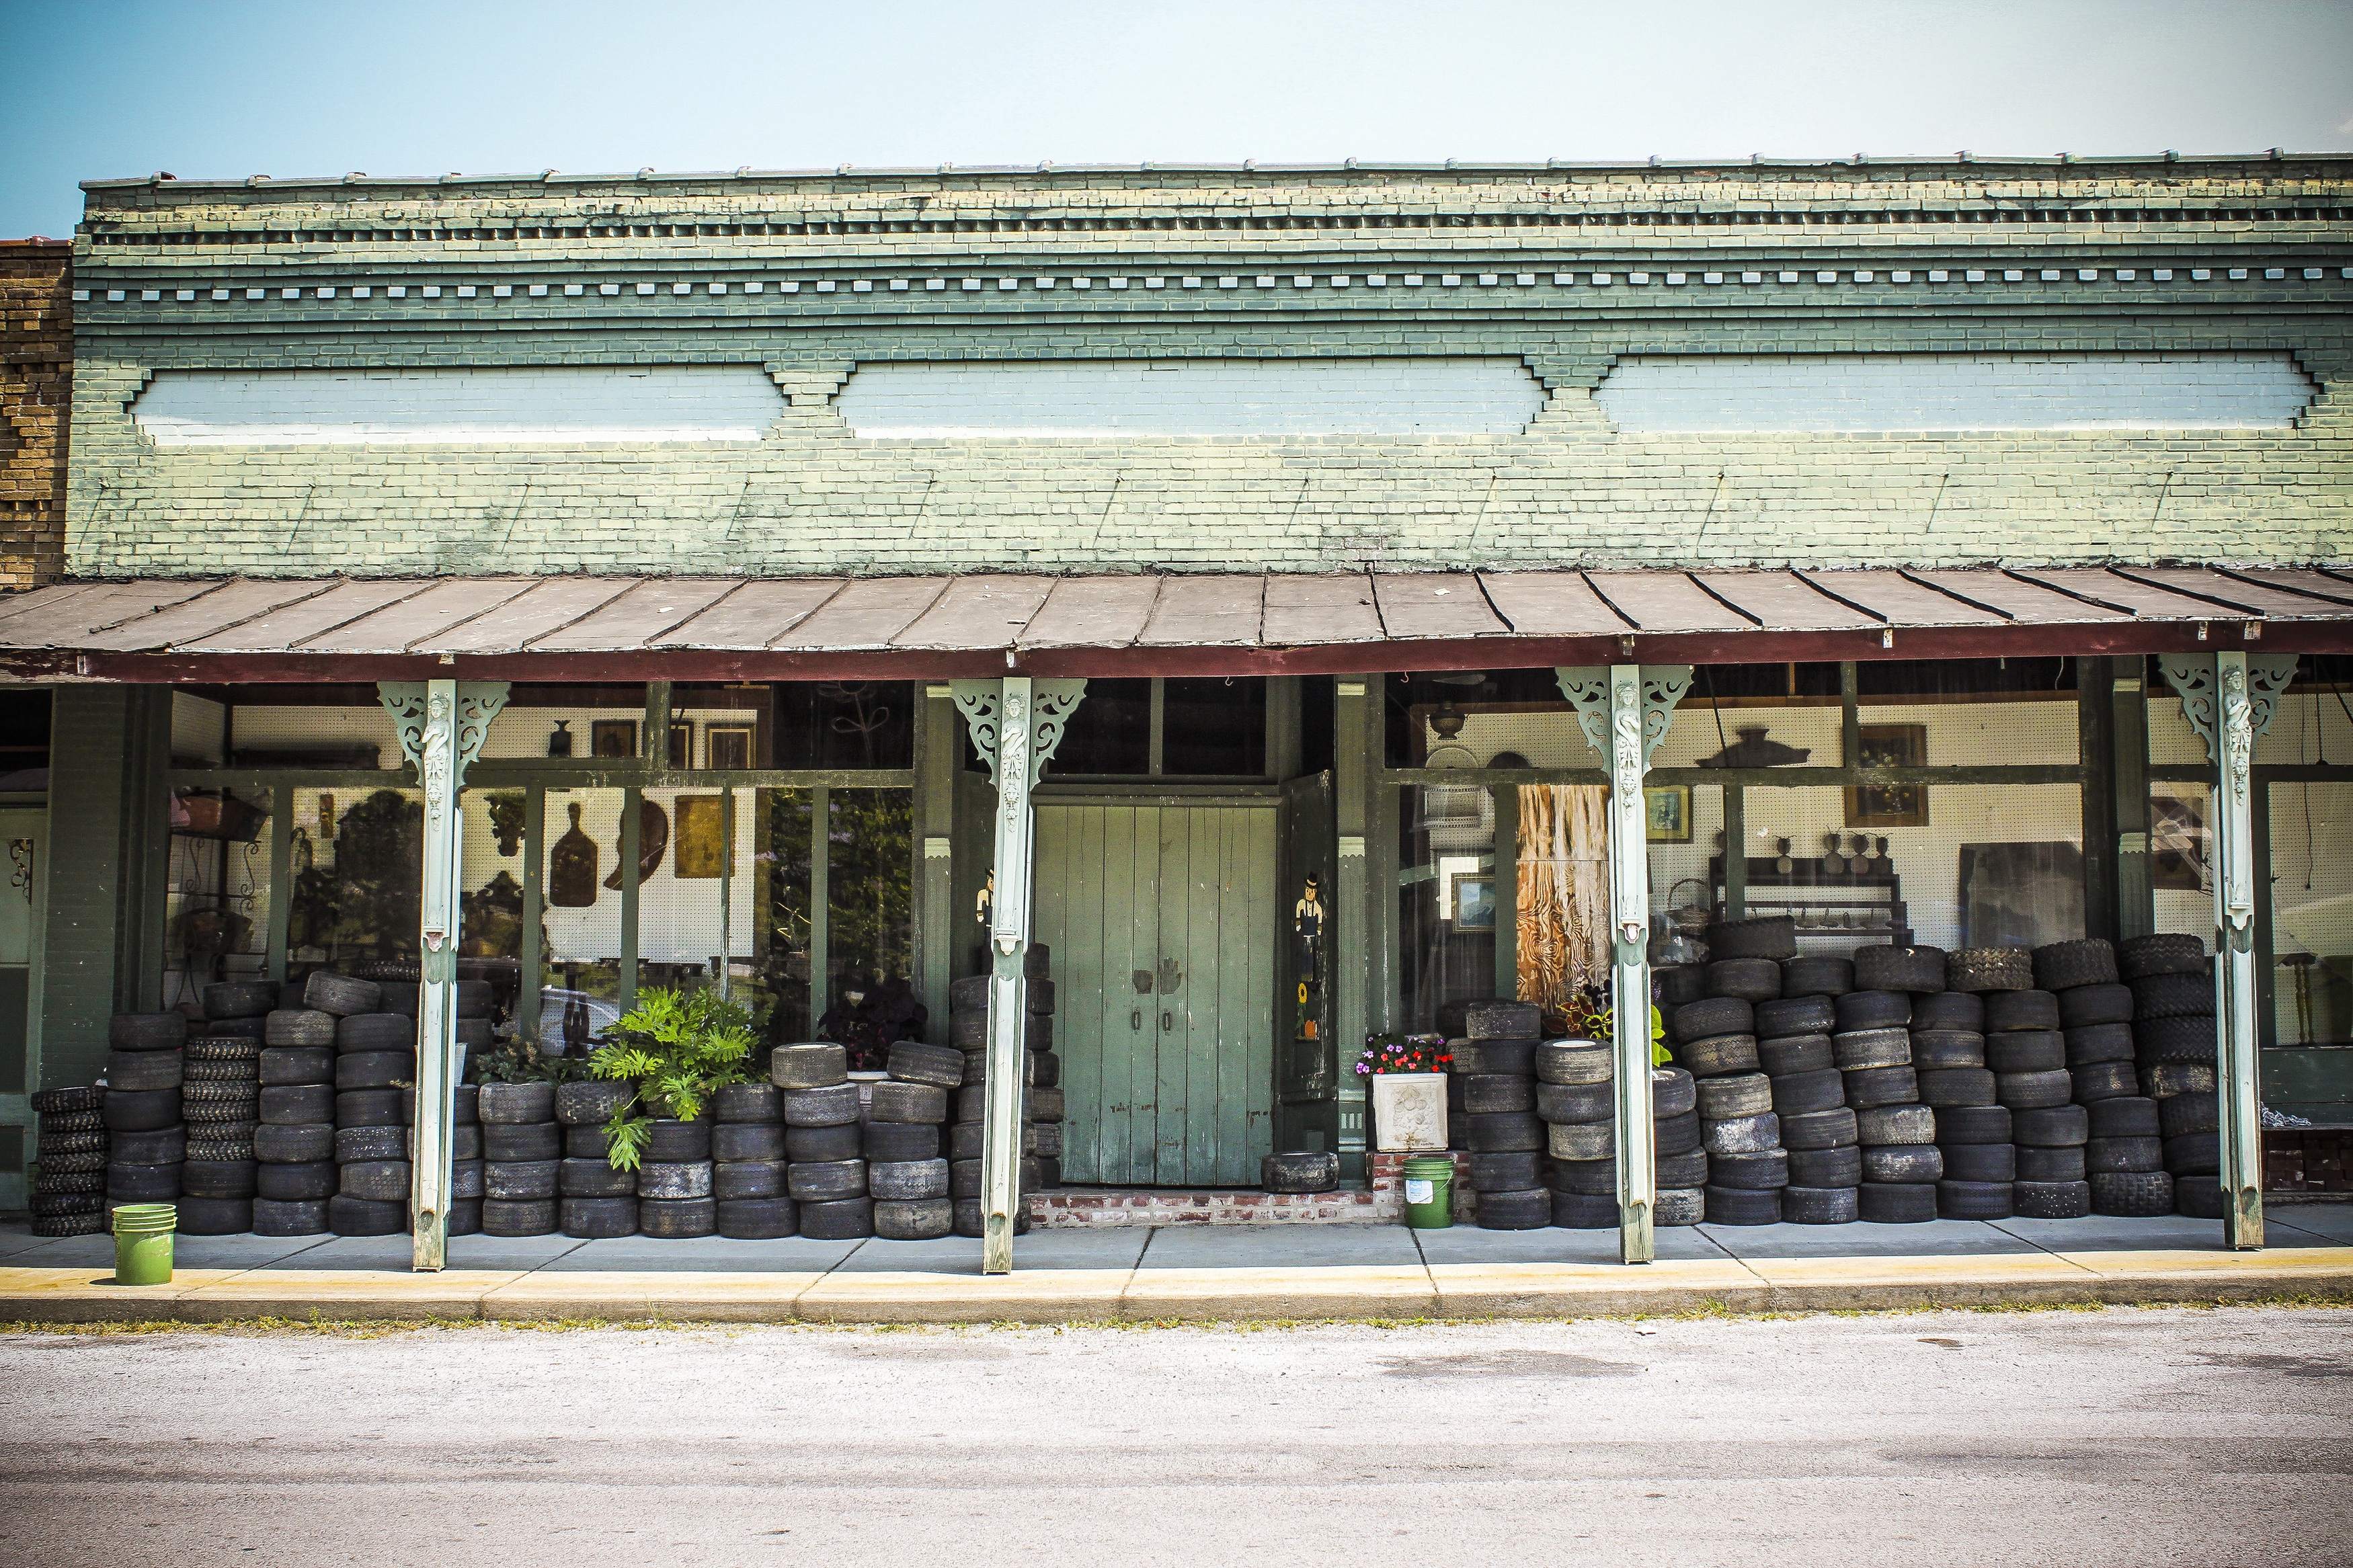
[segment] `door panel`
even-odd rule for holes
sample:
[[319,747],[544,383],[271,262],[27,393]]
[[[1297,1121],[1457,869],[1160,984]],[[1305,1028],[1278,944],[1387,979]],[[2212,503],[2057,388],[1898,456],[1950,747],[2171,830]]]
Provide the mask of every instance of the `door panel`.
[[[1283,785],[1281,874],[1273,912],[1279,961],[1275,984],[1276,1141],[1285,1150],[1330,1150],[1337,1148],[1337,1041],[1332,1038],[1336,866],[1331,774],[1327,772],[1290,781]],[[1309,879],[1315,882],[1315,906],[1305,909]]]

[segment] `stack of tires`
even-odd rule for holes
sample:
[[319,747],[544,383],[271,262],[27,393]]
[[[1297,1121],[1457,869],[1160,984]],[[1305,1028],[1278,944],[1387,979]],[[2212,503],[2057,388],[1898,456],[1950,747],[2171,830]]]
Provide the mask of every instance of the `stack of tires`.
[[637,1173],[638,1231],[644,1236],[677,1239],[705,1237],[718,1233],[712,1151],[713,1109],[707,1107],[692,1121],[671,1118],[652,1118]]
[[1781,962],[1780,996],[1755,1005],[1758,1061],[1769,1085],[1771,1108],[1777,1116],[1781,1147],[1787,1152],[1789,1184],[1782,1192],[1782,1218],[1793,1223],[1844,1223],[1862,1217],[1862,1186],[1865,1174],[1859,1115],[1845,1103],[1845,1087],[1833,1042],[1837,999],[1852,990],[1852,963],[1846,959],[1823,956],[1792,956]]
[[639,1207],[636,1173],[611,1165],[606,1124],[632,1097],[629,1084],[610,1079],[565,1082],[554,1088],[553,1109],[563,1137],[557,1176],[559,1229],[568,1237],[586,1239],[625,1237],[638,1233]]
[[849,1079],[847,1051],[839,1044],[819,1041],[777,1047],[772,1058],[771,1077],[780,1091],[780,1109],[785,1128],[786,1192],[796,1204],[799,1234],[815,1239],[849,1239],[874,1236],[873,1201],[870,1194],[862,1133],[860,1087]]
[[[960,1086],[953,1094],[953,1120],[946,1131],[954,1234],[976,1238],[986,1231],[982,1162],[985,1136],[989,976],[978,974],[954,982],[950,989],[951,1043],[964,1057]],[[1055,997],[1049,945],[1034,942],[1023,956],[1027,1010],[1024,1022],[1022,1144],[1017,1176],[1020,1196],[1059,1185],[1065,1100],[1059,1085],[1060,1058],[1052,1051]],[[1015,1234],[1029,1230],[1027,1202],[1016,1202]]]
[[786,1136],[782,1120],[782,1094],[773,1081],[724,1085],[713,1098],[711,1136],[715,1234],[733,1239],[773,1239],[797,1234],[797,1208],[786,1192]]
[[[1548,1159],[1550,1223],[1567,1228],[1612,1228],[1620,1223],[1616,1174],[1614,1052],[1609,1043],[1567,1038],[1537,1043],[1528,1051],[1536,1113],[1545,1125]],[[1466,1059],[1482,1068],[1504,1065],[1499,1053],[1483,1051],[1466,1039],[1453,1044],[1454,1071],[1463,1072]],[[1473,1154],[1470,1163],[1473,1186],[1495,1173],[1496,1163],[1517,1156]]]
[[1944,1152],[1947,1131],[1943,1107],[1991,1104],[1993,1089],[1976,1042],[1974,998],[1945,993],[1945,954],[1938,949],[1880,944],[1858,949],[1852,958],[1852,989],[1834,999],[1834,1058],[1843,1076],[1848,1107],[1855,1112],[1864,1185],[1858,1189],[1858,1216],[1877,1223],[1921,1223],[1933,1219],[1952,1202]]
[[69,1087],[36,1091],[29,1098],[38,1133],[37,1165],[29,1199],[33,1236],[56,1237],[103,1233],[108,1228],[105,1193],[110,1139],[101,1113],[106,1090],[93,1087]]
[[[1475,1195],[1475,1222],[1481,1228],[1505,1230],[1538,1229],[1552,1224],[1555,1204],[1542,1167],[1546,1148],[1578,1149],[1594,1136],[1588,1114],[1591,1102],[1599,1100],[1606,1115],[1611,1094],[1606,1079],[1598,1086],[1537,1085],[1534,1059],[1542,1022],[1536,1004],[1488,998],[1467,1002],[1461,1006],[1461,1037],[1451,1041],[1450,1108],[1462,1115],[1468,1157],[1467,1185]],[[1564,1119],[1556,1140],[1543,1115],[1546,1105]],[[1605,1121],[1599,1132],[1606,1140],[1609,1130]],[[1603,1156],[1615,1157],[1605,1141]]]
[[188,1021],[181,1012],[115,1015],[110,1021],[110,1049],[101,1118],[111,1138],[105,1184],[106,1210],[122,1204],[174,1202],[179,1197],[186,1139],[183,1107],[184,1054]]
[[195,1235],[232,1235],[251,1231],[255,1189],[254,1133],[258,1121],[259,1029],[276,994],[276,984],[266,982],[227,982],[204,988],[205,1023],[195,1025],[184,1050],[183,1112],[188,1131],[176,1222],[181,1232]]
[[[1778,1002],[1783,994],[1782,963],[1796,957],[1795,921],[1790,917],[1760,917],[1715,923],[1707,932],[1712,959],[1702,971],[1702,1000],[1682,1010],[1688,1027],[1726,1031],[1694,1042],[1676,1058],[1695,1077],[1695,1106],[1707,1160],[1704,1207],[1710,1224],[1760,1225],[1780,1222],[1792,1177],[1771,1079],[1763,1069],[1757,1010]],[[1830,1223],[1842,1200],[1851,1220],[1852,1196],[1832,1186],[1806,1188],[1787,1202],[1792,1216]],[[1695,1022],[1711,1005],[1725,1008],[1715,1023]]]
[[1027,1086],[1031,1092],[1025,1096],[1024,1153],[1034,1164],[1037,1191],[1051,1191],[1060,1187],[1064,1121],[1063,1099],[1060,1084],[1060,1058],[1054,1050],[1053,1018],[1056,1007],[1056,985],[1050,975],[1050,950],[1046,944],[1034,943],[1025,963]]
[[[2105,940],[2094,939],[2050,944],[2034,951],[2036,984],[2056,998],[2073,1100],[2084,1112],[2085,1142],[2076,1152],[2073,1179],[2083,1184],[2077,1215],[2100,1211],[2095,1174],[2105,1174],[2118,1153],[2113,1140],[2135,1135],[2123,1129],[2156,1124],[2156,1107],[2140,1096],[2131,1022],[2134,1010],[2131,990],[2122,983],[2115,948]],[[2021,1155],[2022,1166],[2044,1158]]]
[[256,1187],[252,1229],[260,1236],[292,1237],[322,1234],[330,1229],[329,1202],[338,1192],[339,1172],[335,1157],[336,1019],[332,1015],[301,1006],[301,988],[289,985],[280,1006],[264,1018],[264,1045],[258,1060],[257,1126],[253,1138]]
[[481,1234],[501,1237],[523,1237],[554,1234],[559,1228],[559,1181],[565,1131],[555,1116],[555,1085],[546,1080],[517,1083],[493,1082],[478,1085],[476,1097],[482,1155]]
[[2114,1181],[2094,1183],[2097,1213],[2141,1215],[2178,1211],[2200,1217],[2220,1218],[2225,1210],[2221,1185],[2216,1026],[2211,963],[2199,937],[2161,932],[2126,940],[2118,949],[2119,970],[2133,996],[2136,1061],[2141,1096],[2155,1102],[2156,1126],[2138,1136],[2159,1141],[2134,1144],[2142,1160],[2131,1170],[2116,1170]]
[[[1982,1038],[1987,1069],[1993,1075],[1996,1101],[2009,1115],[2009,1151],[1998,1154],[1994,1144],[1976,1145],[1974,1173],[1979,1180],[2010,1182],[2010,1213],[2031,1218],[2074,1218],[2089,1212],[2089,1190],[2083,1183],[2083,1151],[2089,1135],[2089,1117],[2074,1100],[2058,994],[2038,984],[2035,956],[2021,947],[1964,949],[1948,956],[1948,981],[1955,992],[1976,995],[1983,1009]],[[2054,957],[2050,967],[2063,969],[2065,962]]]
[[[484,1187],[481,1128],[479,1119],[480,1085],[460,1083],[452,1086],[452,1124],[448,1157],[450,1163],[445,1232],[451,1237],[481,1233],[481,1205]],[[416,1091],[413,1086],[402,1090],[404,1149],[413,1166],[416,1142]]]
[[954,1047],[900,1040],[889,1048],[886,1080],[871,1085],[862,1111],[861,1153],[867,1163],[869,1195],[873,1199],[873,1234],[889,1240],[933,1240],[955,1234],[955,1201],[951,1194],[952,1172],[941,1135],[957,1097],[965,1093],[965,1054]]
[[[407,1050],[367,1048],[383,1038],[383,1031],[355,1033],[345,1047],[344,1023],[379,1011],[381,994],[375,984],[322,971],[312,973],[300,990],[300,1006],[272,1014],[270,1040],[320,1049],[331,1058],[326,1140],[337,1177],[326,1205],[327,1228],[341,1236],[390,1236],[408,1229],[409,1173],[402,1083],[413,1083],[416,1069],[413,1026],[406,1031]],[[317,1095],[309,1089],[281,1099],[310,1103]],[[404,1034],[397,1026],[389,1033],[395,1041]]]

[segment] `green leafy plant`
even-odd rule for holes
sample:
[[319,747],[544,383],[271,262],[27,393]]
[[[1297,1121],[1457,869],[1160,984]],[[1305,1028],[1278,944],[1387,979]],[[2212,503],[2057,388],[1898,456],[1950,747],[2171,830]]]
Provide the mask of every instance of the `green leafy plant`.
[[519,1037],[501,1042],[487,1051],[470,1053],[470,1073],[480,1082],[519,1083],[543,1081],[561,1083],[591,1077],[591,1065],[583,1058],[547,1055],[534,1043]]
[[657,1117],[691,1121],[698,1116],[718,1088],[751,1080],[744,1068],[754,1046],[750,1016],[742,1007],[710,992],[658,988],[640,994],[636,1006],[605,1030],[606,1044],[589,1058],[590,1071],[598,1079],[633,1082],[634,1091],[607,1121],[608,1162],[615,1169],[637,1170],[649,1137],[650,1121]]

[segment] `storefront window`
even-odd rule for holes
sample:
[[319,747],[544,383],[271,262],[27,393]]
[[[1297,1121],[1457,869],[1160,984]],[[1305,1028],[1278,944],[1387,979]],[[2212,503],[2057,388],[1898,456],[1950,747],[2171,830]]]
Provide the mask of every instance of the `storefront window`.
[[908,681],[790,682],[774,687],[777,735],[774,767],[787,769],[896,769],[913,766],[915,685]]
[[920,1008],[912,988],[913,948],[912,893],[913,791],[902,789],[835,789],[827,792],[828,816],[827,970],[828,1005],[817,1034],[850,1047],[859,1065],[880,1068],[892,1041],[920,1035]]
[[390,978],[391,973],[367,967],[417,963],[421,921],[421,863],[424,805],[421,792],[361,786],[355,789],[297,789],[292,792],[288,921],[288,976],[298,979],[316,969]]
[[217,980],[259,978],[266,973],[269,900],[269,795],[253,791],[180,789],[170,794],[164,1001],[167,1007],[197,998],[203,986]]

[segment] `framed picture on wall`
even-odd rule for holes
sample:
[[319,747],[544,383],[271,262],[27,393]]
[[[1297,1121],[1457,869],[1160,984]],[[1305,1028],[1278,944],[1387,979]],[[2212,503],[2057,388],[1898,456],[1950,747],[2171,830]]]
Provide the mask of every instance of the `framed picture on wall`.
[[714,770],[750,770],[754,765],[754,727],[749,725],[726,725],[712,724],[705,727],[706,767]]
[[[1928,789],[1925,784],[1852,786],[1845,790],[1845,826],[1857,828],[1928,826]],[[1861,725],[1858,730],[1858,756],[1850,760],[1851,765],[1870,768],[1915,767],[1926,766],[1925,724]]]
[[1457,931],[1494,931],[1496,921],[1494,879],[1491,876],[1456,875],[1451,887],[1453,923]]
[[669,727],[668,766],[676,769],[691,769],[693,765],[693,724],[690,721],[672,721]]
[[600,759],[629,759],[637,756],[638,720],[596,720],[591,722],[591,756]]
[[1644,792],[1648,843],[1690,843],[1692,838],[1690,787],[1685,785],[1647,787]]

